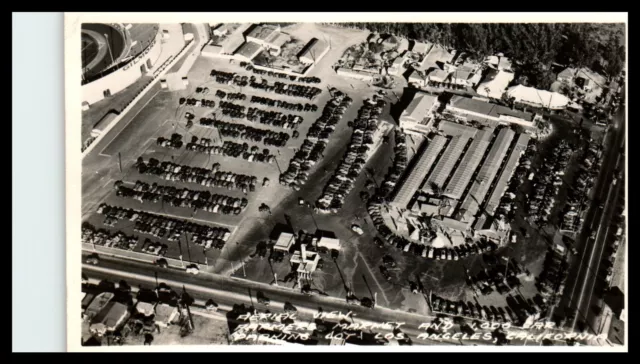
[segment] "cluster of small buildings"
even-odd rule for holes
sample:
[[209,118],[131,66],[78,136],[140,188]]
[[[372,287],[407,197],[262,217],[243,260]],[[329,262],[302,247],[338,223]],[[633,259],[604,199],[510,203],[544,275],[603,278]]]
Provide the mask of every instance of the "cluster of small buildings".
[[[222,38],[217,44],[210,43],[205,46],[202,51],[202,55],[209,57],[217,57],[224,56],[246,62],[250,62],[263,51],[265,51],[274,56],[280,56],[284,45],[290,42],[293,38],[288,34],[284,33],[279,25],[263,24],[243,24],[236,28],[228,24],[211,24],[214,36]],[[330,49],[327,43],[316,38],[312,38],[298,55],[298,60],[305,65],[311,65],[319,62]]]
[[[313,273],[317,269],[321,259],[319,252],[326,252],[334,250],[340,251],[342,247],[340,240],[331,233],[318,230],[314,235],[304,234],[298,238],[294,234],[287,232],[281,232],[273,247],[274,252],[286,255],[290,253],[295,249],[292,254],[289,261],[293,268],[295,268],[298,275],[299,280],[304,279],[306,280],[311,279]],[[313,250],[307,250],[308,247]],[[300,244],[297,244],[299,239]]]
[[89,322],[89,330],[92,335],[99,337],[121,330],[129,320],[134,319],[139,320],[148,326],[147,331],[154,332],[157,326],[165,328],[176,322],[181,316],[181,310],[174,304],[165,303],[160,301],[156,295],[152,294],[148,297],[144,299],[139,296],[130,303],[110,291],[101,291],[95,287],[84,291],[82,302],[82,317],[84,321]]

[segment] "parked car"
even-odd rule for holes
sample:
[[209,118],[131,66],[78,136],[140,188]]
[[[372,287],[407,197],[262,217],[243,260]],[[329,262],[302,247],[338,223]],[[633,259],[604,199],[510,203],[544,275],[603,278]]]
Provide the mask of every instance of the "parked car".
[[197,265],[193,264],[190,265],[186,267],[186,272],[190,274],[196,275],[199,274],[199,269]]
[[351,226],[351,230],[355,232],[355,233],[359,235],[363,235],[364,233],[364,232],[360,226],[356,224],[354,224]]
[[161,258],[154,261],[154,264],[162,268],[168,268],[168,263],[166,259],[162,258]]
[[85,262],[88,264],[97,265],[99,262],[99,258],[97,254],[92,254],[88,256]]

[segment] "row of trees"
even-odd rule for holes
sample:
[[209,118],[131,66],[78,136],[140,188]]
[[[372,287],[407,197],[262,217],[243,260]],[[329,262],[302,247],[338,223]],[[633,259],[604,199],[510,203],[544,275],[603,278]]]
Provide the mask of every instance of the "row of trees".
[[331,23],[333,25],[391,34],[420,41],[428,41],[469,53],[472,58],[479,60],[486,56],[501,52],[515,61],[517,70],[526,76],[530,83],[539,86],[548,86],[551,71],[550,64],[556,62],[562,64],[599,69],[612,76],[617,76],[623,68],[625,58],[624,35],[624,24],[588,23]]

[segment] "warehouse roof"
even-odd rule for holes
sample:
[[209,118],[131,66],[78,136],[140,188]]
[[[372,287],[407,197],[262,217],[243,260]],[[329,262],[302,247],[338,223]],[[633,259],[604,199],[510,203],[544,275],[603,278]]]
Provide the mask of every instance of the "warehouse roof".
[[507,187],[510,179],[521,156],[521,155],[526,149],[530,138],[528,134],[523,133],[518,136],[516,144],[513,149],[495,186],[487,202],[486,210],[488,214],[492,215],[494,214]]
[[465,135],[461,135],[453,137],[439,161],[434,168],[422,190],[426,192],[434,192],[432,188],[433,185],[437,185],[438,188],[442,188],[445,182],[451,173],[455,165],[462,153],[464,148],[470,139],[470,137]]
[[393,199],[392,204],[400,208],[406,208],[409,202],[422,183],[425,177],[428,173],[436,159],[440,151],[443,147],[446,141],[445,137],[436,134],[429,143],[427,147],[420,156],[419,159],[407,178],[403,183]]
[[487,194],[504,158],[514,136],[515,132],[508,128],[503,128],[499,133],[482,166],[475,179],[472,183],[471,187],[467,195],[460,208],[460,214],[463,220],[469,221],[477,213]]
[[328,44],[325,42],[314,37],[305,47],[300,53],[299,57],[305,57],[316,60],[314,59],[323,54],[326,49],[328,48]]
[[470,180],[474,172],[481,160],[491,140],[494,130],[495,129],[489,128],[478,131],[471,144],[465,153],[461,161],[447,185],[444,191],[445,195],[458,200],[462,195]]
[[438,102],[437,97],[424,93],[418,92],[420,93],[416,93],[413,99],[406,109],[402,112],[401,118],[411,119],[417,122],[421,122],[432,108]]
[[474,113],[487,115],[490,118],[497,119],[502,115],[514,117],[530,122],[532,122],[534,118],[534,114],[529,112],[514,110],[507,107],[475,99],[462,96],[453,96],[450,101],[448,107],[457,109],[463,111]]

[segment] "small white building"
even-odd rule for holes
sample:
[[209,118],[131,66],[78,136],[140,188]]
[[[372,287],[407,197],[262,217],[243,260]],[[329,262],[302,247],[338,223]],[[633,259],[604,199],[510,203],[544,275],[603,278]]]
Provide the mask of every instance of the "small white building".
[[296,251],[291,258],[290,261],[293,264],[298,264],[297,273],[298,271],[298,279],[310,279],[312,274],[316,269],[320,258],[319,254],[315,252],[307,252],[304,244],[303,244],[300,251]]
[[399,125],[404,131],[425,134],[430,132],[433,121],[433,112],[438,109],[439,104],[437,97],[422,92],[418,92],[407,108],[402,113],[399,119]]
[[283,251],[288,253],[293,245],[295,244],[295,238],[293,234],[282,232],[279,236],[274,246],[274,250],[278,250]]
[[158,326],[165,327],[165,328],[171,325],[180,316],[180,312],[177,307],[169,305],[164,303],[161,303],[155,306],[155,322]]
[[400,75],[404,69],[403,66],[406,60],[407,59],[403,56],[399,57],[397,57],[389,68],[388,70],[388,74],[393,75]]
[[227,24],[220,24],[213,30],[213,34],[216,36],[223,36],[229,34],[229,28]]
[[346,68],[340,68],[337,70],[337,74],[341,76],[352,78],[367,82],[370,82],[374,80],[374,74],[372,73],[355,70]]
[[449,76],[449,72],[445,71],[441,69],[437,68],[430,72],[427,76],[426,81],[429,82],[439,82],[441,83],[446,81]]
[[420,71],[414,69],[409,75],[407,79],[408,83],[414,85],[418,87],[425,87],[426,85],[426,79],[422,74]]
[[323,247],[330,250],[339,250],[341,249],[341,245],[340,240],[336,238],[326,237],[322,237],[318,240],[317,245],[319,247]]

